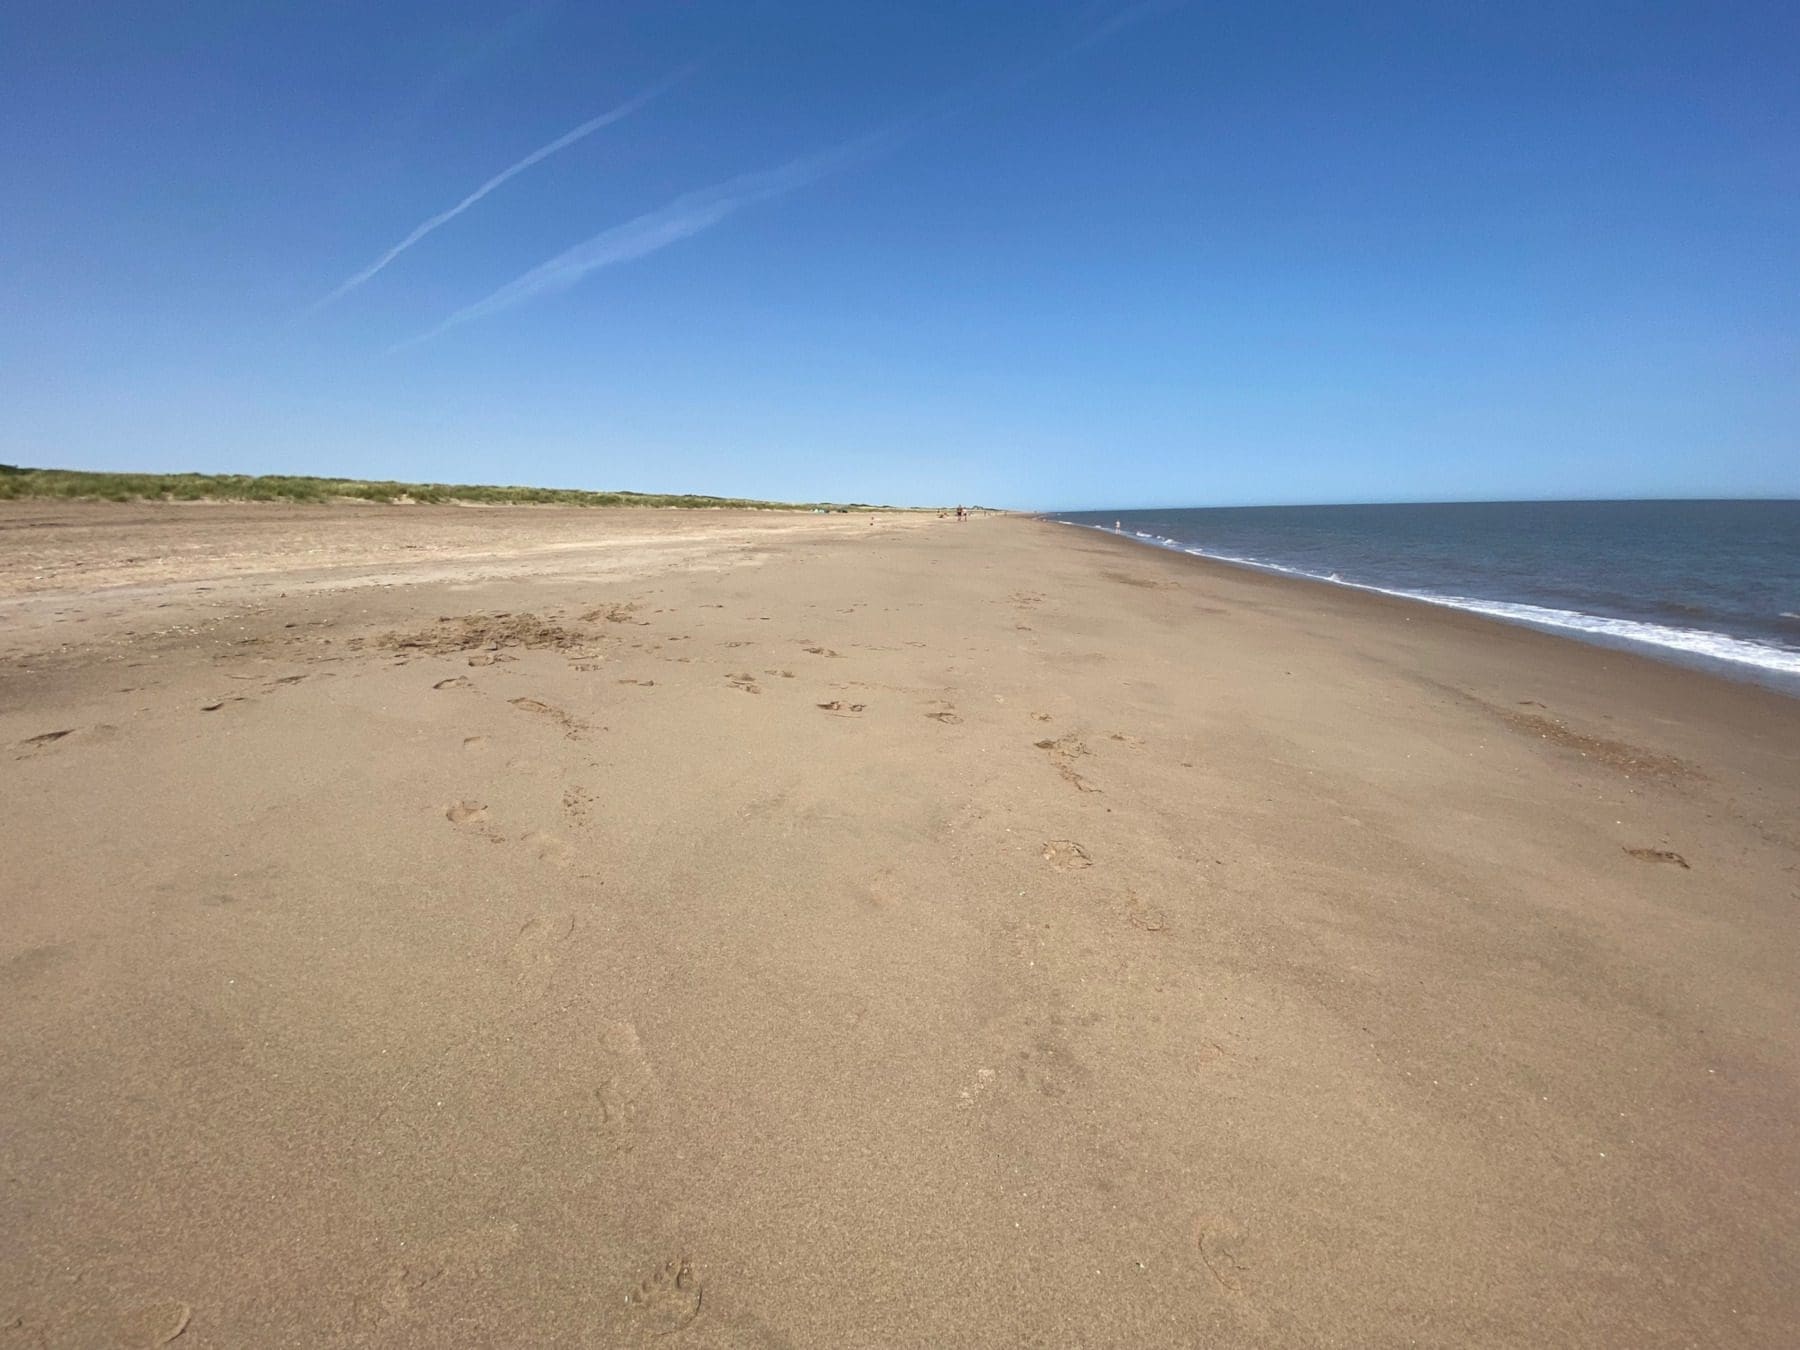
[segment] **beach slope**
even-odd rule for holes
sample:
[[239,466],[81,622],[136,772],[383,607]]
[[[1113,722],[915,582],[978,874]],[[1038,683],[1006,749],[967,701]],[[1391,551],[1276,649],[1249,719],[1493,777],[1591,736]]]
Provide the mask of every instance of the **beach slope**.
[[1790,1346],[1800,1339],[1800,927],[1800,700],[1465,615],[1250,573],[1029,519],[372,507],[14,506],[0,514],[0,1344],[242,1346]]

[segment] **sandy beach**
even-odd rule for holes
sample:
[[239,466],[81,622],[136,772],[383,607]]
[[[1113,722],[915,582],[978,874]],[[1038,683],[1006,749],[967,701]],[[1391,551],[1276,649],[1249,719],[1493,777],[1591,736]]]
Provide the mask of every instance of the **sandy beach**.
[[1027,518],[522,509],[0,504],[0,1346],[1347,1347],[1788,1347],[1800,1339],[1800,699],[1454,612],[1237,570]]

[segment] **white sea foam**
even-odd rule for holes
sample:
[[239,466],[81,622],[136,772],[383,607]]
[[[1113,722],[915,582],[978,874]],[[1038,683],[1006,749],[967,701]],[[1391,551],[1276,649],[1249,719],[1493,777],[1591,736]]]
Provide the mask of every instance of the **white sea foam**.
[[[1800,677],[1800,652],[1705,629],[1689,629],[1526,604],[1402,591],[1385,591],[1390,594],[1474,612],[1529,625],[1574,631],[1669,649]],[[1369,585],[1361,589],[1382,590]]]
[[[1338,573],[1320,574],[1263,559],[1208,550],[1140,531],[1135,536],[1162,547],[1213,560],[1481,614],[1528,626],[1583,634],[1606,641],[1643,645],[1754,668],[1800,679],[1800,651],[1704,629],[1684,628],[1529,604],[1391,588],[1343,579]],[[1109,533],[1125,533],[1102,526],[1085,526]],[[1800,617],[1784,612],[1782,617]]]

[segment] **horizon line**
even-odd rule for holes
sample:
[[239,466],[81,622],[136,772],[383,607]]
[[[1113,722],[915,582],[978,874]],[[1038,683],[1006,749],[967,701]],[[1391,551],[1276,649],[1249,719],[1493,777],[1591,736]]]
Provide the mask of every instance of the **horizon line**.
[[1710,503],[1715,502],[1780,502],[1800,504],[1800,489],[1791,494],[1780,493],[1721,496],[1699,495],[1595,496],[1368,499],[1329,501],[1251,501],[1123,506],[1041,508],[1028,511],[1033,515],[1074,514],[1092,514],[1105,512],[1140,513],[1155,511],[1190,510],[1324,509],[1355,506],[1426,506],[1596,504],[1658,502]]

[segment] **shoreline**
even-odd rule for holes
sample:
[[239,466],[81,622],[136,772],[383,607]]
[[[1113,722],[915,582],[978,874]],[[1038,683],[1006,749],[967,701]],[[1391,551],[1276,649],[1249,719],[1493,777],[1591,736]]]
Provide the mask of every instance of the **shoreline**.
[[[18,602],[0,646],[0,1046],[0,1166],[13,1200],[0,1236],[0,1319],[31,1344],[555,1345],[1448,1344],[1476,1347],[1788,1346],[1799,1329],[1800,938],[1791,922],[1800,856],[1800,705],[1776,691],[1451,610],[1275,576],[1026,518],[670,519],[673,512],[512,516],[498,535],[456,513],[362,516],[284,531],[170,513],[131,531],[41,532],[28,557],[73,583]],[[22,549],[0,559],[0,592],[30,581]],[[135,590],[82,591],[128,574]]]
[[[1708,737],[1748,746],[1769,731],[1785,731],[1776,759],[1800,768],[1800,702],[1780,688],[1638,651],[1592,642],[1475,612],[1301,575],[1281,573],[1153,545],[1099,529],[1100,538],[1127,556],[1154,559],[1178,577],[1187,568],[1207,577],[1214,587],[1240,586],[1244,594],[1271,598],[1303,611],[1311,604],[1342,618],[1346,644],[1360,644],[1392,666],[1406,661],[1411,677],[1434,687],[1484,691],[1499,705],[1510,691],[1550,690],[1551,698],[1513,699],[1514,704],[1552,703],[1596,734],[1621,722],[1678,747],[1683,756],[1704,756]],[[1036,523],[1067,530],[1067,523],[1045,520]],[[1557,728],[1546,727],[1545,736],[1558,736]],[[1556,716],[1546,707],[1536,715]]]
[[[1143,546],[1268,575],[1346,589],[1479,616],[1593,646],[1646,657],[1735,681],[1753,684],[1800,699],[1800,652],[1710,629],[1682,628],[1605,615],[1552,609],[1524,601],[1497,601],[1468,597],[1444,597],[1307,572],[1283,565],[1210,553],[1159,537],[1041,514],[1034,519],[1071,528],[1091,530]],[[1670,636],[1665,640],[1618,629],[1659,629]],[[1563,616],[1587,624],[1543,617],[1539,614]],[[1720,655],[1720,647],[1743,654]],[[1616,625],[1613,629],[1589,626],[1593,624]]]

